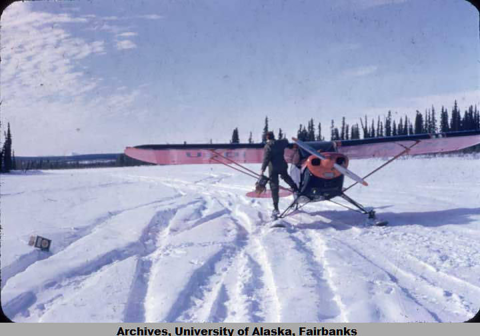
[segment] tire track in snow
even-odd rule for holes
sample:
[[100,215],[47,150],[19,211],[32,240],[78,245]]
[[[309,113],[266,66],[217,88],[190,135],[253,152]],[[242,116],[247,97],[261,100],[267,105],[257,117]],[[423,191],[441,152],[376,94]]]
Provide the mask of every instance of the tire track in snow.
[[[257,213],[257,232],[251,233],[257,244],[252,250],[256,251],[256,257],[265,273],[265,284],[273,302],[264,308],[270,315],[265,322],[286,321],[290,318],[296,322],[301,321],[313,322],[331,320],[341,314],[341,310],[334,299],[334,292],[323,274],[325,270],[321,262],[317,262],[313,251],[305,246],[309,242],[305,242],[303,237],[290,229],[272,229],[264,225],[270,221],[262,208]],[[309,297],[308,302],[292,298],[290,286],[298,282],[296,276],[302,277],[305,284],[298,290],[305,293],[304,297]],[[252,216],[244,215],[251,223],[251,219],[256,217]],[[244,202],[249,205],[257,205],[251,202]],[[279,245],[285,247],[279,249]],[[292,277],[293,273],[297,274]]]
[[[165,319],[167,322],[176,321],[200,321],[213,320],[220,321],[223,316],[229,320],[235,319],[235,314],[248,311],[254,306],[253,312],[246,318],[251,321],[281,321],[281,300],[277,292],[278,288],[276,280],[283,276],[272,268],[272,262],[263,241],[264,237],[270,234],[262,231],[258,224],[265,223],[266,215],[261,211],[255,211],[259,220],[239,210],[238,203],[252,203],[247,201],[243,197],[227,191],[222,188],[202,188],[197,181],[192,188],[192,183],[167,184],[184,193],[188,193],[188,190],[195,188],[195,193],[207,198],[215,199],[222,204],[224,209],[213,214],[212,219],[224,215],[236,222],[238,227],[243,227],[246,232],[246,240],[243,247],[237,246],[236,256],[232,255],[230,265],[243,263],[243,269],[234,274],[245,274],[242,278],[233,285],[231,283],[225,284],[223,279],[210,268],[211,273],[206,272],[202,269],[197,272],[203,272],[202,276],[211,279],[199,285],[199,287],[209,288],[214,294],[210,294],[208,300],[200,290],[197,294],[192,293],[192,281],[185,287]],[[319,265],[314,259],[314,252],[302,247],[304,242],[297,238],[290,238],[285,238],[294,243],[301,257],[307,260],[302,267],[306,267],[306,272],[310,272],[317,290],[321,289],[324,293],[324,297],[319,297],[318,301],[329,306],[324,315],[317,315],[316,320],[325,320],[332,319],[341,314],[341,310],[335,301],[333,291],[319,270],[313,270]],[[201,297],[200,303],[186,312],[184,308],[188,303],[192,304],[192,297],[197,298]],[[219,264],[220,255],[228,253],[221,250],[208,264]],[[204,221],[200,220],[195,226],[206,223],[211,219],[207,217]],[[237,307],[232,311],[233,303],[241,303],[242,307]],[[206,309],[210,305],[210,314],[206,314]],[[198,286],[198,280],[191,280]],[[257,265],[251,264],[254,259]],[[197,318],[206,315],[205,319]],[[250,296],[244,296],[247,291]],[[250,261],[246,263],[245,259]],[[218,314],[214,312],[222,312]]]
[[145,303],[150,277],[151,270],[153,263],[152,257],[159,249],[163,247],[166,237],[170,234],[171,226],[173,220],[180,210],[187,208],[192,205],[199,204],[199,200],[194,200],[184,204],[176,204],[176,208],[169,209],[157,212],[152,218],[149,224],[144,230],[140,239],[143,248],[143,252],[139,257],[136,267],[135,273],[125,311],[124,316],[124,322],[145,322]]
[[[403,293],[403,297],[412,302],[426,313],[434,322],[441,322],[441,320],[435,312],[425,306],[415,294],[415,289],[408,285],[409,283],[403,278],[398,278],[398,273],[404,271],[392,264],[393,268],[386,266],[379,261],[377,256],[388,262],[387,258],[382,258],[389,253],[386,251],[378,251],[378,244],[375,245],[375,249],[368,248],[372,242],[363,240],[359,237],[365,230],[360,230],[357,226],[348,224],[335,218],[334,220],[326,219],[319,228],[330,228],[325,235],[330,241],[335,243],[336,248],[329,248],[334,251],[339,250],[339,246],[346,248],[358,256],[365,262],[386,276],[387,285],[399,288],[401,293]],[[383,307],[371,307],[371,311],[376,311],[378,314],[377,319],[383,314]],[[378,291],[373,288],[378,285],[385,283],[385,279],[378,282],[369,280],[370,285],[374,286],[371,290]],[[315,217],[309,214],[303,214],[314,220],[313,224],[315,227]],[[348,253],[342,253],[339,258],[343,260]],[[340,296],[339,300],[349,302],[349,300]],[[366,229],[380,229],[384,229],[380,227],[364,228]],[[412,284],[415,280],[415,277],[411,276]],[[344,311],[344,315],[348,316],[348,311]],[[350,235],[344,230],[348,230],[352,233]],[[346,260],[344,267],[350,263]],[[362,248],[358,248],[358,244],[362,244]],[[370,267],[366,266],[361,268],[367,269]],[[342,231],[338,234],[338,228]],[[402,316],[405,313],[400,310]],[[344,274],[346,269],[341,270]],[[367,250],[371,253],[365,254]],[[337,238],[339,234],[341,237]]]
[[[229,269],[242,244],[242,231],[240,227],[237,231],[237,237],[234,243],[201,243],[197,246],[208,246],[221,245],[221,249],[207,259],[199,268],[194,271],[189,280],[184,286],[172,303],[161,320],[166,322],[190,320],[203,322],[210,318],[218,320],[227,313],[223,302],[228,299],[223,280],[224,275]],[[200,226],[219,219],[225,215],[227,219],[230,211],[226,208],[211,212],[211,207],[217,200],[202,186],[202,192],[194,192],[204,196],[196,200],[201,205],[191,212],[186,212],[177,220],[181,225],[174,228],[170,227],[163,232],[163,236],[157,250],[153,255],[156,257],[155,264],[161,262],[163,258],[171,254],[169,240],[180,234],[184,234]],[[197,182],[192,183],[181,181],[185,183],[164,182],[160,182],[171,187],[181,194],[189,194],[189,189],[198,187]],[[154,312],[148,313],[149,308],[144,301],[145,310],[144,318],[157,321],[159,315]],[[196,244],[192,243],[185,245],[185,249]],[[221,267],[223,271],[217,272],[216,267]],[[152,283],[153,279],[149,279],[149,283]],[[182,247],[176,246],[176,250]]]
[[[345,306],[342,301],[337,288],[331,276],[331,271],[328,266],[328,262],[325,254],[326,246],[324,238],[321,234],[312,235],[312,232],[306,232],[307,241],[303,241],[293,235],[292,238],[297,245],[297,249],[305,254],[310,269],[308,271],[312,273],[317,282],[317,293],[321,294],[317,299],[317,305],[319,309],[318,318],[318,322],[329,322],[338,321],[343,323],[348,322],[345,312]],[[328,312],[321,313],[324,309]]]
[[[365,239],[363,233],[368,232],[374,238],[378,238],[378,232],[381,232],[381,238],[389,232],[384,232],[396,228],[368,227],[361,231],[355,226],[342,222],[335,221],[335,227],[341,226],[350,227],[358,233],[362,233],[349,242],[356,246],[361,243],[361,250],[369,255],[371,260],[378,259],[378,262],[384,263],[384,269],[390,269],[394,274],[398,273],[402,275],[402,279],[408,283],[406,279],[410,279],[411,284],[420,281],[424,287],[424,291],[432,295],[427,296],[418,294],[417,300],[424,305],[430,305],[434,307],[438,305],[438,301],[443,302],[442,307],[450,307],[447,313],[445,308],[435,313],[440,320],[442,314],[444,322],[451,322],[452,315],[452,308],[455,314],[455,318],[459,321],[463,321],[465,316],[469,316],[476,311],[476,305],[465,298],[479,297],[480,293],[480,287],[460,278],[442,271],[424,261],[419,259],[411,253],[407,251],[402,251],[403,267],[400,267],[392,262],[399,255],[392,255],[392,251],[398,250],[393,246],[383,244],[379,245],[376,241],[371,242]],[[412,285],[411,292],[414,293],[419,292]],[[376,246],[376,249],[371,248],[372,244]],[[459,290],[463,294],[456,294]],[[438,242],[439,245],[443,246],[442,242]]]
[[[406,273],[406,272],[397,267],[392,264],[391,266],[395,266],[393,270],[388,270],[389,266],[381,265],[376,261],[375,261],[370,257],[361,252],[355,247],[345,240],[341,241],[336,238],[335,239],[332,235],[331,239],[335,240],[338,244],[342,244],[353,252],[359,256],[368,263],[376,268],[381,270],[386,276],[392,286],[398,287],[405,297],[411,301],[417,306],[427,312],[434,322],[442,322],[438,315],[433,311],[428,308],[423,304],[420,301],[416,296],[414,288],[407,288],[413,286],[403,285],[401,284],[405,282],[405,278],[400,279],[398,276],[398,273]],[[406,276],[411,278],[412,282],[416,280],[414,276],[410,275],[406,274]],[[375,253],[379,253],[378,249]]]
[[152,205],[171,202],[181,197],[181,194],[156,201],[146,203],[127,208],[121,210],[111,211],[101,215],[93,220],[89,225],[77,228],[78,227],[72,227],[73,233],[61,237],[62,244],[57,248],[58,244],[54,244],[49,252],[34,250],[26,254],[22,255],[19,259],[2,269],[2,275],[1,288],[3,289],[9,279],[27,270],[31,266],[64,251],[69,246],[86,237],[97,229],[101,228],[102,224],[107,223],[115,217],[120,215],[126,212],[135,210],[143,207],[147,207]]
[[230,294],[229,301],[225,304],[227,307],[227,314],[224,320],[219,322],[249,322],[258,323],[266,321],[265,314],[266,310],[266,302],[272,301],[264,298],[268,298],[268,290],[262,280],[265,276],[262,266],[256,262],[252,256],[246,252],[249,246],[246,246],[237,259],[233,268],[234,272],[230,272],[227,277],[231,284],[228,290]]
[[[235,246],[223,246],[220,250],[206,260],[205,263],[194,271],[189,280],[177,297],[166,316],[163,322],[207,322],[200,317],[204,314],[205,310],[209,310],[208,305],[212,306],[215,301],[222,283],[220,270],[217,270],[217,265],[225,273],[231,264],[231,262],[237,252]],[[219,305],[217,300],[217,306]]]
[[[363,251],[372,256],[368,259],[375,260],[378,265],[382,264],[381,268],[388,272],[395,275],[396,281],[406,283],[405,287],[412,287],[409,291],[415,296],[415,300],[423,306],[429,305],[435,307],[440,304],[444,308],[434,313],[430,310],[439,322],[452,322],[440,317],[439,314],[444,314],[446,306],[452,309],[452,304],[456,306],[456,310],[461,312],[460,320],[465,316],[469,316],[476,308],[474,303],[465,301],[465,297],[479,297],[480,293],[480,288],[458,278],[443,272],[439,271],[432,266],[406,252],[402,253],[402,257],[409,260],[407,262],[403,262],[401,267],[391,261],[396,259],[391,255],[391,251],[382,248],[379,252],[378,248],[373,251],[365,241],[359,240],[362,244]],[[463,294],[455,294],[459,288],[463,289]],[[419,293],[417,287],[423,287]],[[351,246],[358,244],[356,243]]]
[[134,277],[124,314],[124,323],[144,322],[145,318],[145,314],[144,303],[146,295],[150,271],[153,262],[148,257],[155,249],[157,237],[162,229],[169,225],[170,220],[175,214],[177,209],[157,212],[149,224],[145,229],[140,239],[140,243],[143,245],[143,250],[137,262]]
[[[247,232],[243,226],[232,216],[230,209],[225,209],[225,215],[228,219],[232,220],[237,230],[235,239],[231,242],[222,244],[222,248],[215,254],[208,259],[203,265],[194,272],[186,286],[179,295],[166,317],[167,322],[181,321],[186,322],[206,322],[219,321],[227,315],[227,311],[226,302],[229,298],[224,282],[226,277],[236,260],[238,255],[243,249],[246,244],[247,238]],[[218,216],[213,216],[213,218],[218,218]]]
[[[200,269],[195,274],[179,296],[164,321],[219,321],[231,318],[232,302],[232,296],[235,291],[231,284],[225,284],[225,278],[232,274],[232,265],[237,264],[247,250],[251,250],[252,241],[251,232],[253,223],[248,219],[248,215],[243,217],[236,213],[235,205],[239,200],[243,203],[247,202],[237,195],[217,188],[204,188],[197,183],[194,187],[196,193],[207,199],[221,204],[223,209],[212,213],[195,222],[189,229],[205,224],[212,220],[225,216],[234,222],[241,236],[241,243],[238,239],[229,250],[220,251],[214,256]],[[260,306],[262,301],[267,297],[271,303],[271,286],[259,285],[260,280],[254,279],[255,284],[247,283],[245,287],[257,291],[264,288],[259,296],[258,302],[251,300],[250,306]],[[262,265],[258,264],[253,266],[251,272],[256,276],[266,276],[268,282],[268,275],[272,271]],[[187,193],[192,187],[191,183],[168,185],[180,192]],[[229,266],[222,270],[222,275],[214,270],[214,265],[224,262]],[[253,243],[263,257],[262,248],[257,237]],[[258,315],[253,314],[251,321],[262,321],[260,315],[265,312],[258,311]],[[198,274],[202,274],[203,280],[200,284]],[[208,296],[203,289],[208,289]],[[194,302],[198,303],[188,309]],[[204,299],[198,301],[199,297]],[[269,321],[271,318],[263,319]],[[254,260],[249,256],[250,260]]]
[[[253,321],[259,322],[269,322],[280,321],[280,300],[277,292],[277,288],[272,267],[265,249],[261,242],[261,224],[265,222],[261,220],[263,217],[261,212],[255,211],[259,220],[253,222],[250,216],[242,209],[248,202],[245,199],[234,194],[229,194],[229,200],[224,204],[230,211],[235,218],[238,225],[242,226],[247,233],[247,239],[243,253],[247,256],[251,266],[249,270],[245,269],[244,272],[249,272],[252,276],[247,278],[247,282],[239,283],[237,290],[232,292],[242,293],[241,287],[245,288],[250,295],[245,302],[241,297],[239,301],[244,301],[248,306],[262,309],[262,313],[256,313],[250,312],[248,317]],[[234,204],[243,203],[243,206],[234,206]],[[263,320],[257,321],[262,317]]]
[[[20,311],[26,312],[37,300],[38,293],[54,287],[58,289],[72,284],[77,284],[77,279],[83,278],[80,282],[87,279],[91,275],[97,272],[101,272],[103,268],[112,264],[118,261],[122,261],[134,255],[143,255],[148,249],[147,243],[150,239],[149,234],[155,224],[154,220],[150,222],[137,240],[113,249],[108,252],[101,255],[97,255],[95,258],[70,269],[56,274],[54,279],[46,280],[34,288],[9,300],[4,306],[5,310],[11,318],[15,317]],[[152,207],[157,203],[163,201],[158,201],[120,211],[114,216],[109,217],[107,221],[114,220],[116,216],[135,210],[147,207]],[[89,234],[77,240],[57,253],[50,256],[60,257],[64,253],[68,253],[68,248],[72,248],[74,244],[79,244],[81,240],[89,239]],[[157,214],[172,210],[167,208],[156,213]],[[98,224],[92,232],[102,229]],[[34,267],[39,263],[35,263],[25,270],[24,272],[28,271],[30,267]]]
[[[391,261],[397,257],[391,254],[396,250],[392,245],[390,249],[371,241],[365,239],[367,233],[374,238],[379,237],[377,232],[388,230],[383,228],[369,227],[361,230],[356,226],[336,220],[332,221],[328,220],[320,226],[315,223],[309,226],[303,226],[303,228],[318,228],[344,229],[348,228],[351,233],[346,235],[342,232],[342,237],[338,240],[351,247],[358,246],[353,250],[364,252],[363,257],[390,274],[398,285],[402,284],[405,293],[418,304],[429,311],[434,320],[450,321],[444,316],[445,309],[440,311],[433,309],[439,302],[443,302],[442,306],[452,309],[452,305],[458,321],[462,321],[464,316],[469,316],[474,312],[476,307],[471,303],[465,301],[465,297],[478,297],[480,288],[464,280],[439,270],[427,263],[417,258],[407,251],[402,253],[403,267],[399,267]],[[418,281],[423,287],[422,293],[426,292],[431,295],[421,295],[417,288],[419,285],[412,285]],[[460,295],[454,294],[459,287],[463,287]],[[380,233],[381,237],[389,233]],[[338,236],[337,231],[330,231],[335,232],[334,236]],[[432,307],[427,309],[427,305]]]
[[[317,251],[307,246],[312,243],[308,237],[287,229],[285,234],[285,229],[271,229],[264,224],[270,223],[264,209],[259,209],[256,214],[236,213],[252,228],[250,236],[252,243],[248,245],[249,251],[255,251],[255,259],[260,262],[266,287],[265,299],[269,300],[270,304],[264,306],[264,314],[270,315],[262,322],[285,321],[292,311],[309,311],[306,313],[299,313],[297,318],[310,322],[335,320],[342,316],[341,304],[334,292],[333,286],[331,286],[323,262],[317,258]],[[309,278],[308,285],[303,285],[300,291],[311,291],[307,296],[310,302],[305,304],[289,298],[289,291],[285,287],[288,282],[284,282],[294,271],[304,278]],[[286,256],[278,255],[278,245],[285,246]],[[284,258],[293,258],[290,268],[280,261]],[[258,205],[258,203],[242,199],[244,206]],[[310,311],[304,307],[311,304],[311,302],[315,302]],[[271,236],[273,245],[269,243]],[[255,217],[259,217],[254,224]],[[297,283],[296,279],[290,279]]]
[[39,193],[43,195],[51,193],[60,192],[72,192],[89,189],[96,188],[102,188],[117,187],[121,185],[127,185],[135,183],[130,181],[126,181],[124,182],[115,182],[101,183],[96,185],[90,186],[79,186],[67,188],[61,188],[53,189],[55,188],[43,189],[37,189],[19,192],[20,193],[1,195],[2,196],[15,196],[20,195],[25,193],[28,194],[37,194]]

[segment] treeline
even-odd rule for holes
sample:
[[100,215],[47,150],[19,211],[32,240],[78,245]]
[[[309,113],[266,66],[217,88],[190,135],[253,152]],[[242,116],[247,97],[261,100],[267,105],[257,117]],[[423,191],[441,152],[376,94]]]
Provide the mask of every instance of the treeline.
[[[0,139],[1,152],[0,150],[0,173],[8,173],[12,170],[17,169],[16,164],[15,156],[12,145],[13,143],[12,139],[12,135],[9,122],[8,125],[7,130],[4,134],[3,146]],[[0,125],[1,127],[1,122]]]
[[417,110],[413,121],[406,115],[397,120],[392,117],[392,112],[388,111],[387,116],[383,119],[379,117],[375,120],[368,121],[367,116],[360,120],[360,125],[357,123],[351,127],[345,123],[345,118],[342,118],[342,124],[340,128],[335,127],[333,119],[331,126],[331,140],[339,140],[360,139],[360,131],[361,129],[363,138],[388,137],[392,136],[418,134],[433,133],[441,133],[459,131],[476,130],[480,130],[480,114],[476,106],[470,106],[462,115],[458,107],[457,101],[455,101],[454,106],[450,114],[446,108],[442,107],[438,118],[434,107],[426,110],[423,114]]
[[[261,138],[259,142],[261,143],[265,143],[266,141],[266,136],[269,131],[269,120],[266,116],[265,121],[264,127],[263,129]],[[235,144],[240,143],[239,131],[236,127],[233,131],[230,143]],[[278,135],[275,137],[278,139],[282,139],[286,137],[286,134],[282,131],[281,127],[278,131]],[[251,144],[255,142],[253,138],[253,134],[251,131],[249,134],[249,139],[248,137],[247,143]],[[212,143],[212,141],[209,142]]]
[[[476,106],[471,106],[462,113],[458,107],[457,100],[450,112],[443,106],[438,114],[433,106],[422,114],[417,110],[413,120],[406,115],[397,119],[393,119],[392,112],[388,111],[387,116],[369,120],[366,116],[357,123],[350,125],[346,122],[345,117],[342,117],[341,125],[337,127],[334,120],[331,121],[330,130],[330,140],[350,140],[366,138],[385,137],[403,135],[473,130],[480,130],[480,113]],[[5,173],[14,170],[67,169],[134,166],[151,164],[133,159],[123,154],[99,154],[68,156],[36,157],[15,157],[12,145],[12,133],[9,124],[4,135],[4,141],[0,140],[0,172]],[[300,124],[295,137],[303,141],[321,141],[326,140],[322,132],[322,123],[315,124],[312,117],[305,125]],[[268,117],[266,117],[261,137],[257,142],[266,143],[266,135],[270,130]],[[234,128],[230,143],[240,143],[241,141],[238,128]],[[287,134],[280,127],[275,134],[277,139],[287,138]],[[480,151],[480,145],[462,151],[465,152]],[[249,132],[248,143],[255,143],[252,132]]]
[[[341,126],[337,127],[334,120],[331,121],[330,132],[330,140],[349,140],[417,134],[474,130],[480,130],[480,114],[476,106],[471,106],[466,110],[462,114],[458,107],[456,99],[452,110],[450,113],[443,105],[438,116],[434,107],[426,110],[423,114],[417,110],[413,121],[406,115],[398,120],[393,118],[391,111],[388,111],[387,116],[369,120],[367,116],[360,119],[358,123],[350,125],[346,122],[345,117],[342,117]],[[320,141],[325,140],[322,131],[322,127],[321,123],[315,124],[313,117],[308,121],[306,126],[300,124],[296,136],[299,140],[306,141]],[[268,117],[266,117],[261,139],[261,143],[266,143],[266,134],[269,130]],[[230,143],[240,143],[239,130],[235,127]],[[286,134],[279,128],[277,139],[285,138]],[[250,132],[248,143],[254,143],[252,136],[252,132]]]
[[120,154],[95,154],[85,155],[63,156],[37,157],[18,157],[15,159],[16,163],[16,168],[23,171],[34,170],[61,169],[74,169],[91,168],[114,167],[122,167],[144,165],[152,165],[152,164],[137,160],[129,157],[122,153]]

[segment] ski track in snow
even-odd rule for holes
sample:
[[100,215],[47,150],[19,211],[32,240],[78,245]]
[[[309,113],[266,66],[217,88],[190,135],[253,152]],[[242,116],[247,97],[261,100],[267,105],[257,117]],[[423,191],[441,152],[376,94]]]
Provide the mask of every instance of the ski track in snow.
[[[32,187],[16,191],[15,183],[21,176],[7,181],[4,203],[22,198],[34,197],[42,202],[58,201],[70,193],[73,200],[64,201],[70,209],[91,209],[90,195],[95,195],[100,208],[108,189],[116,190],[126,198],[83,222],[73,223],[42,234],[53,239],[52,252],[22,248],[12,262],[2,267],[2,307],[9,317],[18,322],[329,322],[454,322],[466,320],[477,310],[480,303],[480,248],[477,243],[480,236],[480,210],[471,203],[463,206],[453,198],[444,197],[449,183],[437,187],[441,194],[427,197],[399,190],[399,209],[395,209],[395,200],[377,198],[361,189],[355,197],[365,204],[377,205],[377,212],[392,223],[386,227],[364,227],[364,217],[328,203],[311,204],[284,220],[288,228],[270,229],[271,200],[248,199],[243,195],[252,188],[254,182],[222,168],[209,169],[178,168],[179,174],[163,175],[157,172],[171,167],[147,167],[79,172],[78,183],[69,188],[61,184],[63,174],[71,180],[72,171],[22,177],[37,179]],[[412,200],[428,205],[437,204],[439,208],[405,211]],[[2,222],[7,221],[4,235],[14,232],[8,225],[10,213],[2,214]],[[41,184],[53,177],[60,185],[51,188]],[[89,308],[88,300],[98,301],[97,310]],[[292,199],[281,199],[281,205],[284,209]],[[462,193],[462,188],[456,186],[452,192]],[[98,174],[100,183],[90,180]],[[405,170],[410,161],[401,161]]]

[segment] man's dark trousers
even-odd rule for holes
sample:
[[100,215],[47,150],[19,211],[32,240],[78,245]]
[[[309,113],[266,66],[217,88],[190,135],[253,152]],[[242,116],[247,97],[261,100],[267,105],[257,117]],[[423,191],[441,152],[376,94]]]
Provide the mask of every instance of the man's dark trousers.
[[269,168],[270,186],[272,194],[272,198],[274,206],[275,209],[278,210],[279,196],[279,175],[292,189],[296,190],[296,188],[297,188],[295,183],[290,176],[287,171],[287,168],[281,169],[280,170],[272,169],[271,164]]

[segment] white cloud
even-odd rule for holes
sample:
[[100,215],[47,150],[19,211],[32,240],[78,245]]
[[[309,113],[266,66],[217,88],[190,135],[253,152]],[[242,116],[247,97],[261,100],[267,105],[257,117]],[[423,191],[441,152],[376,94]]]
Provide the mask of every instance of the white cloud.
[[[84,75],[83,71],[77,68],[74,61],[81,60],[89,56],[105,54],[104,41],[87,42],[83,39],[74,37],[61,26],[66,23],[82,23],[87,19],[79,20],[71,17],[67,14],[56,15],[44,12],[31,12],[25,4],[14,5],[7,9],[6,14],[2,21],[2,41],[4,50],[2,66],[2,86],[3,96],[7,98],[18,96],[22,93],[33,100],[46,98],[50,96],[63,97],[75,96],[79,90],[85,91],[85,87],[94,87],[97,81]],[[59,23],[53,26],[45,23]]]
[[[125,106],[128,106],[134,103],[135,99],[139,96],[140,92],[141,91],[135,90],[134,91],[115,94],[108,97],[107,102],[107,108],[111,110],[116,110],[120,109]],[[119,91],[123,91],[125,90],[121,90]]]
[[[16,152],[20,155],[42,155],[59,154],[63,150],[69,152],[73,147],[86,152],[95,150],[95,144],[87,145],[90,133],[75,133],[76,128],[84,130],[92,129],[92,120],[125,113],[135,101],[140,93],[134,90],[126,89],[112,94],[112,88],[105,86],[103,79],[90,73],[84,61],[88,58],[97,57],[106,53],[105,41],[98,39],[99,34],[92,34],[95,40],[87,40],[83,34],[76,34],[90,27],[90,20],[84,17],[79,19],[66,14],[55,14],[31,11],[29,3],[14,3],[7,9],[2,17],[2,62],[0,63],[2,100],[2,120],[11,122],[18,136],[15,142]],[[129,48],[136,47],[132,41],[122,41],[121,48]]]
[[162,19],[163,17],[163,16],[155,14],[151,14],[147,15],[140,15],[135,17],[143,19],[155,20]]
[[374,73],[378,70],[378,66],[363,66],[365,67],[360,67],[352,69],[346,70],[343,73],[344,76],[351,77],[360,77],[369,75]]
[[349,10],[368,9],[380,6],[394,5],[404,3],[410,0],[337,0],[333,5]]
[[407,2],[409,0],[359,0],[358,2],[365,7],[373,7],[385,5],[389,5]]
[[129,40],[120,40],[122,41],[117,41],[117,42],[116,46],[118,50],[134,49],[138,46],[133,42]]
[[125,32],[123,33],[117,34],[117,37],[130,37],[137,36],[138,34],[134,32]]

